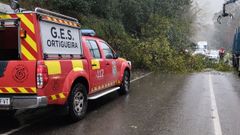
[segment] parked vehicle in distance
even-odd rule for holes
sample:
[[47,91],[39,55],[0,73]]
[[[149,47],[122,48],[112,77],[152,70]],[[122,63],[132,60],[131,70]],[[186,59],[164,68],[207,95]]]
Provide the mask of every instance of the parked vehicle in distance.
[[6,112],[11,113],[19,109],[36,108],[51,105],[60,105],[68,110],[68,116],[75,121],[82,119],[86,113],[88,100],[94,100],[112,92],[117,91],[121,94],[126,94],[129,92],[131,67],[131,62],[119,57],[107,42],[95,36],[94,30],[80,30],[80,25],[77,19],[40,8],[36,8],[35,11],[25,11],[18,13],[0,14],[0,102],[0,112]]
[[202,49],[196,49],[193,53],[192,55],[201,55],[206,56],[207,55],[207,51]]
[[197,44],[197,49],[207,50],[208,46],[208,42],[206,41],[199,41]]
[[207,49],[208,45],[207,41],[199,41],[197,44],[196,49],[193,53],[192,55],[202,55],[207,56],[208,50]]
[[207,53],[207,57],[209,58],[209,60],[219,61],[220,56],[219,55],[219,51],[217,50],[209,50],[208,55]]

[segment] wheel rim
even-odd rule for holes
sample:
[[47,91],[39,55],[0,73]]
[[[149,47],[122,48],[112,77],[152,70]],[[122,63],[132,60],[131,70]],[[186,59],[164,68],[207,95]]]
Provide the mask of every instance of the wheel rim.
[[77,92],[74,97],[74,109],[77,113],[81,113],[83,109],[84,103],[84,97],[82,93],[81,92]]
[[129,85],[130,81],[129,83],[129,78],[126,74],[125,76],[124,83],[125,90],[128,91],[129,91]]

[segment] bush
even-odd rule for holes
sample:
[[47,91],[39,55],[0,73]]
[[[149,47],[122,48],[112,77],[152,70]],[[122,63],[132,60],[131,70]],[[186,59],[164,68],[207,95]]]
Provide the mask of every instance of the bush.
[[187,67],[185,68],[189,69],[187,70],[192,72],[195,71],[202,71],[205,67],[206,69],[205,58],[205,57],[201,55],[196,55],[194,56],[185,56],[187,57],[186,60],[186,65]]
[[208,68],[214,69],[214,70],[226,72],[231,71],[233,70],[232,66],[228,65],[230,64],[225,63],[222,61],[221,61],[217,63],[213,61],[209,61],[205,63],[208,63],[206,64]]
[[163,38],[159,38],[144,42],[142,42],[135,46],[131,51],[131,55],[130,59],[132,60],[134,66],[140,68],[148,69],[151,70],[155,70],[163,72],[187,72],[200,71],[206,68],[205,59],[204,57],[199,55],[195,56],[193,56],[187,53],[179,53],[175,50],[171,48],[169,43],[166,37],[161,37]]

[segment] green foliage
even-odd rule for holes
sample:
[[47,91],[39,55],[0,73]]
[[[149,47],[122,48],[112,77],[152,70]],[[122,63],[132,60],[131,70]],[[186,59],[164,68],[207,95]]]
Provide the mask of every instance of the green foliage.
[[220,71],[226,72],[231,71],[233,71],[233,68],[229,65],[225,63],[218,63],[220,64],[216,64],[214,68],[215,70]]
[[206,63],[205,61],[207,68],[209,68],[219,71],[226,72],[234,70],[233,69],[229,64],[222,61],[218,62],[212,61],[207,61]]
[[200,55],[197,55],[193,56],[187,56],[186,60],[185,58],[186,62],[186,69],[187,69],[192,72],[195,71],[201,71],[205,68],[207,68],[206,63],[206,58],[204,56]]
[[166,38],[160,38],[152,40],[146,42],[142,42],[132,48],[132,56],[134,60],[133,62],[136,66],[141,68],[165,70],[169,65],[169,61],[171,61],[172,57],[172,51],[173,51],[169,46],[169,44]]
[[166,37],[162,37],[144,42],[139,43],[138,45],[131,49],[131,54],[129,58],[131,58],[134,66],[143,69],[156,70],[166,72],[187,72],[200,71],[207,67],[205,61],[206,61],[204,56],[196,55],[198,56],[193,56],[188,53],[179,53],[172,48],[171,47]]
[[142,30],[142,37],[144,40],[147,39],[151,38],[152,39],[157,38],[161,36],[168,36],[168,32],[169,33],[172,26],[171,22],[170,21],[167,17],[162,17],[158,15],[154,14],[152,14],[144,26],[143,25],[141,32]]
[[47,4],[52,5],[52,7],[53,9],[64,13],[70,14],[74,14],[74,15],[78,13],[87,14],[91,11],[91,7],[92,3],[91,1],[81,0],[53,0],[49,1],[51,0],[47,1],[50,2]]

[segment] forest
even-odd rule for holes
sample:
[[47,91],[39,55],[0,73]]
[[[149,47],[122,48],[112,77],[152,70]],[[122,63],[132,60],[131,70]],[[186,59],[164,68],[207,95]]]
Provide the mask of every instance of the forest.
[[[201,70],[204,66],[201,58],[192,56],[185,50],[191,50],[195,44],[189,40],[194,33],[192,26],[195,18],[194,11],[192,11],[192,0],[113,0],[21,0],[20,2],[22,7],[28,10],[32,10],[36,7],[41,7],[74,17],[78,18],[83,28],[87,28],[94,29],[97,33],[97,35],[107,41],[121,56],[133,62],[133,68],[140,69],[166,71],[178,71],[182,72],[196,70]],[[10,2],[7,0],[2,0],[6,3]]]

